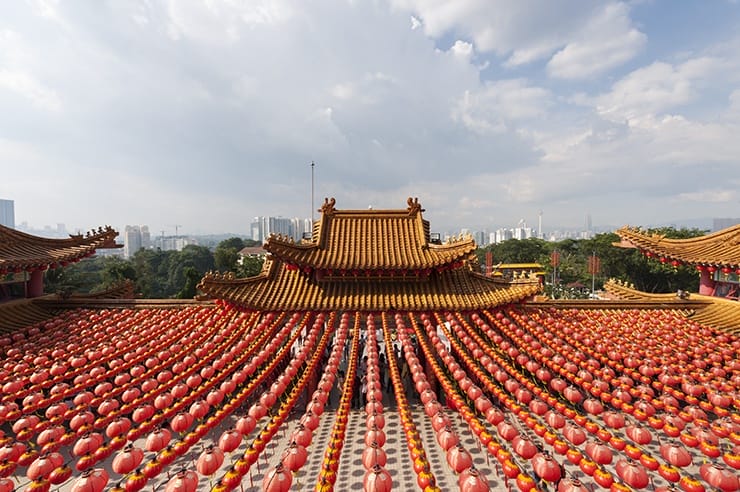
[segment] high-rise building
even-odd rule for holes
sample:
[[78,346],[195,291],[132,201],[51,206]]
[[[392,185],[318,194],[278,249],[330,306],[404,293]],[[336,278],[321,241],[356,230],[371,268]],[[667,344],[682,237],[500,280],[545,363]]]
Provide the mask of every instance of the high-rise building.
[[124,230],[124,258],[132,258],[136,253],[138,251],[144,247],[144,237],[146,234],[147,242],[150,242],[148,227],[146,226],[131,226],[127,225]]
[[291,237],[298,242],[303,237],[304,233],[310,233],[312,230],[312,224],[310,219],[272,217],[269,216],[265,217],[255,217],[250,227],[251,237],[254,241],[265,242],[270,235],[275,234]]
[[151,247],[151,237],[150,232],[148,226],[144,225],[145,226],[141,226],[141,244],[142,248],[147,249]]
[[0,199],[0,224],[11,228],[15,228],[14,200]]

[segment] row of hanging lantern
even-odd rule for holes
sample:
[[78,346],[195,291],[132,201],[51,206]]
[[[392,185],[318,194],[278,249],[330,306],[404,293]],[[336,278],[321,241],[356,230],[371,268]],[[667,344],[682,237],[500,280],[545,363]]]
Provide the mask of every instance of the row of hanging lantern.
[[[453,332],[449,331],[442,327],[460,359],[483,385],[501,401],[507,402],[506,398],[499,388],[495,387],[492,381],[476,363],[466,352],[460,344],[461,340],[469,352],[480,357],[488,365],[494,364],[490,357],[470,334],[474,334],[465,320],[449,315],[447,319]],[[542,452],[529,440],[520,435],[518,430],[504,419],[497,423],[497,431],[502,438],[511,443],[513,450],[521,457],[530,461],[534,472],[540,479],[553,483],[562,479],[561,465],[548,453]],[[513,404],[509,398],[509,409],[523,422],[538,435],[559,454],[566,454],[570,448],[564,440],[558,438],[557,429],[561,428],[565,422],[562,416],[552,411],[544,413],[544,421],[540,421],[543,415],[528,412],[527,407]],[[522,472],[516,478],[518,487],[522,490],[530,490],[535,487],[535,482],[531,476]],[[528,387],[528,391],[536,392],[536,387]],[[538,400],[530,399],[527,403],[531,403]],[[494,418],[498,418],[494,412]],[[496,370],[500,370],[497,365]]]
[[[330,440],[324,453],[319,473],[316,479],[315,491],[333,491],[337,478],[337,472],[339,468],[341,452],[343,446],[352,403],[354,382],[357,375],[358,368],[360,329],[360,318],[356,317],[352,332],[348,363],[344,382],[330,435]],[[343,319],[344,324],[348,323],[348,319]],[[327,384],[326,389],[330,390],[331,386]],[[308,427],[312,433],[315,428]]]
[[[590,459],[584,459],[580,453],[574,450],[568,450],[567,455],[570,462],[579,465],[584,472],[593,477],[597,483],[610,485],[614,483],[613,478],[607,471],[598,467],[611,462],[611,452],[605,445],[592,446],[587,444],[586,449]],[[652,457],[635,446],[629,445],[621,438],[612,435],[582,415],[576,414],[571,410],[568,416],[574,418],[577,424],[584,426],[591,432],[619,451],[626,449],[626,453],[633,459],[640,459],[640,464],[646,468],[653,470],[658,468],[658,462]],[[619,467],[616,472],[622,479],[630,481],[631,486],[636,487],[642,484],[641,476],[646,474],[643,469],[638,475],[632,472],[640,469],[638,464],[634,467],[625,468]],[[575,444],[582,444],[586,437],[583,431],[575,432],[573,427],[565,427],[565,437]],[[678,480],[677,469],[669,465],[665,465],[667,479],[674,478],[674,482]],[[625,418],[620,414],[609,413],[622,423],[616,426],[612,421],[611,427],[623,427]],[[608,414],[605,420],[609,423],[610,419]],[[563,410],[563,407],[558,405],[558,410]],[[594,450],[602,451],[597,455]]]
[[[274,370],[288,357],[292,346],[298,339],[308,318],[308,314],[293,332],[299,316],[294,316],[271,342],[262,346],[261,352],[269,355],[263,359],[263,363],[272,357],[265,367],[261,363],[255,366],[258,373],[242,390],[234,402],[230,402],[225,416],[231,414],[251,396],[256,388],[269,380]],[[282,377],[275,378],[271,386],[260,395],[252,405],[248,414],[238,419],[235,426],[225,431],[219,439],[218,449],[222,453],[231,452],[237,449],[245,436],[249,435],[256,427],[259,420],[267,414],[270,407],[277,402],[278,394],[283,394],[287,388],[286,379]],[[248,466],[242,455],[229,469],[214,488],[214,490],[231,490],[238,486]],[[216,460],[210,459],[207,455],[200,455],[203,459],[202,466],[198,467],[199,474],[211,476],[217,472],[223,462],[216,455]],[[281,407],[268,425],[271,429],[272,422],[281,423],[288,415],[282,404]],[[288,368],[296,367],[305,361],[305,353],[301,352]],[[306,338],[306,346],[314,347],[316,340],[315,334]],[[291,395],[286,400],[291,401]]]
[[[424,406],[425,413],[430,417],[437,436],[437,442],[446,452],[446,460],[448,464],[458,477],[458,484],[462,490],[469,492],[480,492],[491,490],[487,477],[473,466],[472,456],[462,445],[445,414],[433,391],[429,391],[425,389],[421,394],[427,401]],[[443,372],[434,356],[425,336],[417,325],[415,319],[411,319],[411,328],[416,337],[419,347],[442,389],[445,395],[447,406],[459,413],[479,440],[486,447],[495,439],[481,425],[474,414],[470,412],[464,400],[453,386],[450,380]],[[406,331],[402,320],[397,320],[397,327],[400,334],[399,338],[404,342],[404,350],[419,369],[412,369],[412,373],[423,374]],[[422,314],[422,319],[430,334],[436,335],[427,316]]]
[[[155,462],[154,466],[150,466],[144,470],[152,470],[152,472],[156,472],[157,468],[156,464]],[[119,440],[118,439],[114,439],[113,443],[114,443]],[[125,442],[125,439],[123,439],[122,442]]]
[[386,455],[383,449],[386,438],[384,430],[384,423],[382,397],[382,386],[379,375],[377,339],[374,315],[372,313],[367,315],[366,326],[366,341],[365,346],[367,361],[365,380],[366,389],[365,393],[367,402],[365,407],[366,417],[366,430],[364,439],[365,449],[363,450],[362,461],[366,470],[363,480],[363,487],[365,492],[389,492],[393,486],[393,481],[389,472],[385,469]]
[[[427,457],[421,436],[416,426],[410,406],[407,399],[404,385],[393,349],[389,320],[383,314],[382,325],[388,365],[389,376],[393,388],[401,422],[406,438],[407,447],[412,461],[412,466],[417,476],[417,483],[423,491],[433,492],[440,490],[436,483],[436,478],[431,469],[431,465]],[[417,371],[412,377],[416,391],[420,393],[431,387],[424,374]],[[407,331],[402,322],[402,318],[398,313],[395,317],[395,331],[400,340],[407,338]],[[404,356],[408,365],[408,356],[412,354],[404,349]]]
[[[603,351],[609,340],[625,348],[609,351],[608,355],[596,352],[594,356],[635,381],[644,383],[646,381],[658,391],[663,391],[691,405],[700,404],[703,409],[716,414],[721,417],[728,415],[727,409],[733,401],[724,392],[735,392],[735,388],[740,382],[740,374],[733,375],[728,382],[725,377],[740,370],[740,363],[735,359],[740,347],[736,339],[731,345],[727,343],[730,336],[725,334],[713,333],[709,330],[692,325],[691,333],[687,333],[680,327],[688,325],[676,317],[674,322],[663,324],[652,330],[649,337],[637,330],[638,335],[615,328],[617,339],[611,334],[604,334],[604,340],[598,345]],[[648,362],[655,360],[655,354],[645,353],[645,347],[654,347],[658,345],[669,350],[670,354],[659,354],[660,370]],[[690,350],[696,353],[687,372],[686,349],[692,344],[701,343]],[[592,351],[593,341],[588,338],[582,345],[585,352]],[[706,366],[706,359],[712,362],[708,372],[700,367]],[[693,378],[701,380],[701,384],[692,383]],[[656,375],[660,376],[658,382],[650,379]],[[571,342],[578,346],[582,343],[576,339]],[[707,400],[699,399],[706,391]],[[681,384],[682,392],[673,386]],[[713,348],[708,345],[713,343],[718,345]],[[558,322],[553,326],[557,330]],[[626,340],[630,345],[624,346]],[[674,374],[682,374],[680,378]],[[673,341],[670,345],[666,340]],[[634,358],[630,353],[637,354]]]
[[[131,462],[125,461],[129,464],[119,471],[127,472],[117,487],[128,492],[140,490],[151,480],[161,473],[179,457],[183,455],[201,438],[217,426],[224,417],[232,412],[245,398],[244,391],[216,409],[210,416],[205,415],[210,411],[210,406],[205,408],[206,401],[201,399],[207,391],[212,391],[213,387],[220,382],[223,376],[238,365],[243,365],[248,354],[243,358],[225,364],[226,371],[219,376],[210,375],[210,379],[199,381],[201,386],[195,387],[190,395],[183,395],[183,399],[173,404],[180,406],[171,408],[171,413],[178,412],[171,420],[171,428],[179,434],[184,434],[195,421],[193,414],[198,414],[200,422],[193,431],[188,432],[174,444],[170,444],[171,434],[167,429],[157,428],[148,436],[145,444],[148,451],[154,452],[154,456],[143,465],[139,464],[135,469],[131,470]],[[199,458],[200,468],[207,467],[218,461],[223,454],[221,450],[214,448],[205,450]],[[184,486],[191,483],[190,474],[179,474],[173,477],[168,485],[177,484]],[[126,432],[126,438],[136,439],[146,431],[141,423],[136,433]],[[223,387],[224,394],[221,401],[236,390],[236,384]],[[189,404],[193,413],[183,411]],[[211,350],[218,350],[215,346]],[[238,332],[233,336],[238,336]]]
[[[660,472],[666,471],[665,473],[661,473],[661,476],[666,475],[671,475],[666,479],[670,480],[672,477],[675,481],[676,473],[675,466],[670,465],[660,467]],[[647,457],[643,456],[642,458],[644,462],[647,458],[647,466],[654,470],[658,466],[656,461]],[[628,450],[629,452],[629,445]]]
[[[531,428],[538,430],[537,434],[545,437],[545,441],[561,454],[565,453],[569,448],[565,442],[557,439],[555,432],[547,432],[547,427],[537,422],[537,419],[530,416],[525,408],[516,404],[502,392],[476,364],[477,359],[473,360],[465,351],[456,337],[463,338],[469,351],[480,358],[489,367],[492,363],[489,355],[482,352],[480,346],[467,335],[463,336],[463,330],[452,315],[447,315],[447,321],[455,331],[455,336],[440,323],[440,327],[444,332],[461,361],[484,387],[495,395],[499,401],[503,401],[507,408],[515,414]],[[517,428],[508,422],[500,412],[491,407],[475,404],[477,411],[485,414],[489,423],[495,424],[500,437],[509,442],[517,455],[531,461],[534,472],[540,479],[551,482],[559,481],[561,477],[561,467],[549,453],[539,452],[537,447],[529,440],[519,434]],[[502,461],[505,476],[516,479],[518,489],[527,491],[535,488],[536,483],[532,476],[514,467],[507,467],[507,461]],[[482,399],[482,392],[474,385],[467,382],[463,376],[461,387],[468,387],[469,398]],[[510,453],[502,453],[497,444],[489,442],[487,448],[501,460],[509,457]],[[433,333],[430,325],[427,325],[428,333]],[[486,435],[487,431],[481,431],[479,435]],[[470,388],[475,392],[470,395]],[[469,408],[466,412],[473,413]]]
[[[82,436],[76,444],[72,452],[78,456],[84,455],[78,463],[78,469],[85,469],[92,465],[93,451],[97,460],[104,459],[114,450],[110,447],[101,445],[102,438],[99,434],[90,432],[93,416],[89,411],[82,412],[91,397],[82,398],[83,393],[75,397],[79,413],[75,414],[69,410],[57,413],[49,412],[49,420],[35,423],[34,430],[44,429],[41,433],[47,432],[40,437],[39,442],[43,444],[43,455],[64,445],[71,444],[76,436],[74,432],[60,435],[65,429],[59,425],[65,417],[69,418],[71,415],[70,425],[73,429],[78,431]],[[56,482],[70,475],[67,469],[63,468],[50,474]],[[26,454],[32,458],[38,457],[38,453],[30,449]],[[86,416],[86,420],[80,420],[81,416]],[[52,423],[56,424],[49,428]],[[37,418],[36,416],[28,416]]]
[[[292,433],[288,447],[281,453],[279,463],[266,476],[263,482],[263,489],[271,491],[289,490],[292,483],[292,476],[299,476],[300,470],[305,464],[308,458],[307,447],[311,444],[313,431],[318,427],[320,417],[323,413],[336,377],[348,331],[348,314],[344,313],[339,322],[339,326],[335,335],[333,347],[322,373],[321,378],[309,401],[296,429]],[[331,333],[326,333],[317,354],[324,354]],[[307,372],[313,374],[318,367],[318,357],[314,357]]]
[[[680,411],[678,400],[675,396],[688,400],[690,395],[683,396],[679,390],[665,386],[661,389],[671,390],[670,394],[664,394],[648,403],[643,400],[637,402],[634,406],[617,403],[626,414],[630,414],[640,421],[647,421],[655,429],[662,430],[670,437],[680,437],[683,444],[692,447],[698,447],[705,456],[712,458],[720,457],[720,451],[718,438],[727,437],[736,446],[740,440],[740,423],[727,417],[727,412],[723,406],[714,406],[708,401],[702,401],[704,409],[722,417],[716,418],[709,422],[707,415],[704,410],[690,404]],[[724,453],[723,458],[727,464],[731,466],[737,463],[734,459],[735,454],[732,450]],[[693,422],[690,433],[682,432],[685,422]],[[664,407],[667,413],[662,416],[655,414],[655,407]],[[584,384],[593,394],[596,383],[592,387],[587,380]],[[630,379],[625,375],[618,379],[631,383]],[[663,385],[661,381],[653,381],[654,385]],[[648,386],[647,391],[654,394]],[[707,432],[706,428],[711,429],[711,433]]]
[[[238,420],[234,429],[244,435],[254,430],[261,420],[278,401],[278,394],[282,395],[278,409],[258,435],[220,480],[213,490],[232,490],[240,484],[242,478],[249,470],[288,416],[300,393],[307,383],[308,370],[295,379],[295,385],[288,389],[288,385],[297,374],[299,368],[308,360],[309,368],[315,367],[317,360],[316,354],[310,360],[307,355],[316,347],[318,334],[324,322],[324,315],[320,314],[315,318],[312,328],[308,333],[301,349],[290,361],[281,375],[275,379],[269,389],[265,390],[251,406],[247,415]],[[295,331],[287,342],[270,347],[275,353],[268,366],[261,370],[257,378],[249,383],[250,391],[265,382],[274,371],[290,354],[292,345],[300,338],[301,329]],[[290,479],[290,471],[284,471],[281,466],[279,482],[283,478]],[[327,337],[325,333],[318,347],[324,347]],[[209,469],[209,475],[215,473],[217,469]],[[289,378],[283,376],[291,374]],[[234,409],[241,405],[241,401]]]

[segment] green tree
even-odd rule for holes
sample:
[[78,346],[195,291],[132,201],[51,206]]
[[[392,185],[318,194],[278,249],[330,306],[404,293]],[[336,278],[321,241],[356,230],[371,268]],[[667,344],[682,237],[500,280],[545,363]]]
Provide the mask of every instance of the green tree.
[[131,261],[124,260],[120,258],[113,257],[103,258],[102,266],[100,290],[104,290],[114,286],[126,280],[136,281],[136,271]]
[[239,256],[239,251],[244,248],[244,241],[240,238],[234,237],[225,240],[218,244],[214,252],[214,259],[216,269],[223,272],[227,271],[236,272],[238,271]]
[[202,276],[193,266],[184,267],[183,273],[185,280],[184,287],[177,293],[177,298],[182,299],[191,299],[196,296],[197,285]]
[[257,275],[261,272],[264,262],[264,258],[260,257],[246,256],[242,258],[242,261],[238,268],[238,276],[243,277],[249,277]]
[[202,246],[192,245],[188,245],[181,251],[174,254],[169,258],[167,276],[167,296],[171,297],[177,294],[182,288],[186,281],[185,270],[188,267],[193,267],[198,274],[202,277],[207,271],[214,270],[215,266],[214,256],[208,248]]

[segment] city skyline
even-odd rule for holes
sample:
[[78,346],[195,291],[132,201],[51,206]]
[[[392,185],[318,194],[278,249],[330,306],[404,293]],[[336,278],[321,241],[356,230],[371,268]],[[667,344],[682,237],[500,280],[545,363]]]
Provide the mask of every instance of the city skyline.
[[740,127],[740,5],[731,1],[544,1],[462,0],[452,3],[412,0],[355,2],[268,0],[243,3],[186,1],[176,2],[79,3],[11,2],[0,8],[0,111],[11,116],[0,121],[0,158],[4,164],[0,196],[14,200],[18,219],[33,224],[66,223],[83,230],[94,224],[150,224],[154,232],[178,224],[191,233],[243,232],[251,216],[311,217],[325,197],[335,197],[339,209],[402,208],[408,196],[417,197],[427,211],[425,217],[440,230],[479,229],[485,224],[536,223],[539,209],[547,227],[579,228],[589,212],[597,225],[648,225],[691,219],[733,216],[740,199],[740,144],[735,137]]

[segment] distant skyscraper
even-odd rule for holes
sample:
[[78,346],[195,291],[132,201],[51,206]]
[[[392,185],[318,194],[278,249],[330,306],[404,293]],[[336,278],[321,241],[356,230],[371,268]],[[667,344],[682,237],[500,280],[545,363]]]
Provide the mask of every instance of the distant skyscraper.
[[141,244],[142,248],[150,248],[151,246],[151,237],[150,232],[148,226],[144,225],[145,226],[141,226]]
[[136,253],[138,251],[144,247],[144,238],[146,237],[147,243],[150,243],[149,231],[147,226],[130,226],[126,225],[124,232],[124,258],[132,258]]
[[310,219],[305,219],[293,218],[293,219],[278,217],[262,216],[260,217],[255,217],[250,227],[251,235],[252,239],[261,243],[265,242],[270,235],[275,234],[292,237],[294,240],[298,241],[302,238],[304,233],[312,232],[312,225]]
[[11,228],[15,228],[14,200],[10,200],[0,199],[0,224]]

